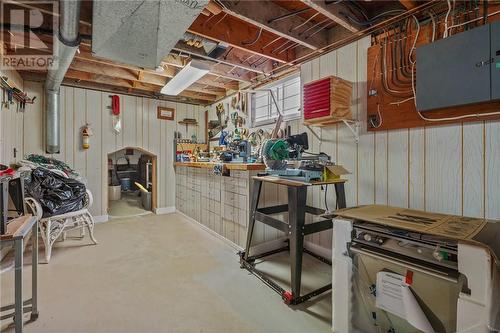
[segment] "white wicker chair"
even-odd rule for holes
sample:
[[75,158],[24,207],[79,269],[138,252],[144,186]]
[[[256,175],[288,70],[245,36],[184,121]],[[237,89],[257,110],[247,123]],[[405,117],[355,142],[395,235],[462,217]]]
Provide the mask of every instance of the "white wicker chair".
[[71,230],[80,229],[80,238],[84,239],[86,226],[88,229],[90,238],[94,245],[98,243],[93,234],[94,224],[94,219],[88,210],[91,206],[93,202],[93,197],[90,191],[87,188],[84,205],[84,208],[80,210],[60,215],[43,218],[43,211],[40,203],[33,198],[29,197],[25,198],[26,203],[33,214],[38,218],[40,231],[45,248],[45,254],[46,264],[50,261],[52,249],[53,245],[57,239],[62,238],[62,240],[66,240],[66,232]]

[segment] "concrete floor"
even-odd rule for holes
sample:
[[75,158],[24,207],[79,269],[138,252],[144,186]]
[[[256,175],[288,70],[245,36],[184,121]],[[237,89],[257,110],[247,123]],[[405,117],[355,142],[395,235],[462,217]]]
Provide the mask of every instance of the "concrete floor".
[[110,218],[130,217],[143,215],[151,213],[151,212],[144,209],[142,205],[141,197],[134,193],[126,193],[122,192],[122,196],[120,200],[109,201],[109,205],[108,212]]
[[[235,249],[208,233],[178,214],[168,214],[119,219],[97,225],[95,233],[100,245],[90,246],[88,240],[68,240],[57,244],[53,251],[51,263],[39,265],[39,300],[40,316],[38,320],[25,326],[25,332],[75,333],[102,332],[170,332],[174,333],[213,332],[263,333],[284,332],[331,333],[331,294],[327,293],[300,306],[290,308],[283,303],[280,297],[247,271],[240,269]],[[304,282],[306,288],[330,279],[330,268],[307,256],[305,263],[307,273]],[[283,257],[279,257],[271,263],[262,264],[261,269],[269,271],[285,285],[289,272]],[[1,305],[8,304],[13,298],[13,271],[1,274]],[[30,259],[27,251],[25,272],[26,276],[25,290],[29,291]],[[10,321],[4,321],[0,326],[1,332],[14,332]]]

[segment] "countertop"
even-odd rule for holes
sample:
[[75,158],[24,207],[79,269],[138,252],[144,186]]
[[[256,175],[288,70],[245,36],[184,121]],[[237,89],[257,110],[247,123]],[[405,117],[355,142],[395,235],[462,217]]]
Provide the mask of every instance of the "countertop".
[[[265,170],[265,165],[260,163],[222,163],[225,168],[229,170],[240,170],[244,171],[255,170]],[[214,165],[221,164],[221,163],[207,162],[174,162],[174,166],[180,166],[198,168],[206,168],[210,169],[214,167]]]

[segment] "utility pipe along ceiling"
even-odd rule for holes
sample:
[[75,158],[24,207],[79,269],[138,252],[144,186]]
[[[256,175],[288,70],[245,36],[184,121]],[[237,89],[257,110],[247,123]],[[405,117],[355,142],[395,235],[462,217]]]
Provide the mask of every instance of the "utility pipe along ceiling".
[[57,41],[58,45],[58,52],[53,67],[48,70],[45,86],[46,102],[46,108],[45,112],[46,118],[46,152],[52,154],[59,153],[60,149],[60,86],[77,50],[80,41],[79,36],[79,24],[81,1],[67,0],[61,0],[59,4],[60,12],[60,20],[59,33]]

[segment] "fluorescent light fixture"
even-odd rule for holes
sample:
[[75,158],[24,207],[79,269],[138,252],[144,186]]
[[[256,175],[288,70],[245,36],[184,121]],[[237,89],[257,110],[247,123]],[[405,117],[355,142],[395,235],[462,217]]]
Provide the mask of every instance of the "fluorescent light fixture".
[[203,62],[195,60],[193,60],[188,64],[178,73],[161,89],[161,93],[163,94],[176,96],[209,72],[210,70],[209,65]]

